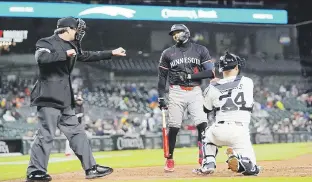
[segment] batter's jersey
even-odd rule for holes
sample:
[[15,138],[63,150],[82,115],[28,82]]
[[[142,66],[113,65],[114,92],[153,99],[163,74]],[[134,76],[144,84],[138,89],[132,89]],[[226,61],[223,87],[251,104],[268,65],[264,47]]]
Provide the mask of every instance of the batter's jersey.
[[253,94],[253,89],[254,85],[252,79],[244,76],[234,76],[232,77],[224,78],[215,83],[210,84],[204,91],[204,107],[209,110],[214,110],[216,115],[216,122],[221,121],[231,121],[244,122],[249,123],[251,118],[251,114],[254,101]]
[[211,57],[207,48],[201,45],[189,42],[185,43],[180,46],[175,45],[163,51],[162,56],[161,54],[160,62],[159,66],[164,69],[167,69],[169,72],[169,85],[192,86],[197,86],[201,84],[201,80],[190,80],[182,81],[179,76],[178,72],[185,72],[189,74],[192,74],[200,72],[204,70],[203,65],[206,62],[211,61]]

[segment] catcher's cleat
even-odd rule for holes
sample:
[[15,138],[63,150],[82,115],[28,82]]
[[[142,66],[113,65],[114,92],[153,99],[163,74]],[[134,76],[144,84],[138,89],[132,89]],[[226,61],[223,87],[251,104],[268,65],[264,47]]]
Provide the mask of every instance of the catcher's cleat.
[[228,169],[232,170],[234,172],[238,172],[239,170],[239,161],[238,157],[232,148],[228,148],[226,151],[226,153],[228,157],[227,164],[228,162]]
[[165,164],[164,171],[167,172],[173,172],[174,170],[174,160],[172,159],[167,159]]
[[228,159],[227,161],[228,165],[228,169],[232,170],[232,171],[237,173],[241,173],[246,176],[257,176],[260,172],[260,167],[252,163],[248,157],[243,157],[239,155],[238,156],[232,148],[228,148],[226,152],[227,156],[228,154]]
[[86,179],[92,179],[101,177],[111,174],[113,171],[113,169],[109,167],[97,165],[94,166],[90,169],[86,170]]
[[198,175],[204,175],[213,174],[215,171],[216,167],[215,163],[211,162],[207,164],[203,164],[203,166],[199,168],[195,169],[194,168],[192,172]]
[[52,177],[48,174],[44,172],[40,171],[35,171],[33,172],[28,175],[27,176],[26,182],[47,182],[52,180]]
[[260,166],[255,165],[251,170],[246,171],[242,173],[244,176],[257,176],[260,172],[262,169],[262,167]]

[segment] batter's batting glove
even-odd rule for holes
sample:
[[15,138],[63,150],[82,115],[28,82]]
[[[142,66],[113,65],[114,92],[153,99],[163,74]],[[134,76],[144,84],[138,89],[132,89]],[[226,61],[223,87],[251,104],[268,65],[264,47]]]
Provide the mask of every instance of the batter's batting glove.
[[179,77],[181,81],[185,81],[191,79],[191,75],[185,72],[179,72]]
[[166,109],[168,108],[164,99],[165,98],[158,98],[159,107],[161,110]]

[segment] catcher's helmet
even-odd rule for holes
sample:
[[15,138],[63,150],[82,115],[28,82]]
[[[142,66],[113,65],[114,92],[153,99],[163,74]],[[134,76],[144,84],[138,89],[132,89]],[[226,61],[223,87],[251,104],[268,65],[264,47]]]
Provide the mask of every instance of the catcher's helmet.
[[238,65],[239,70],[243,65],[244,67],[244,62],[245,60],[234,54],[227,52],[226,51],[225,55],[221,56],[218,65],[219,63],[219,72],[221,72],[231,70],[235,68]]

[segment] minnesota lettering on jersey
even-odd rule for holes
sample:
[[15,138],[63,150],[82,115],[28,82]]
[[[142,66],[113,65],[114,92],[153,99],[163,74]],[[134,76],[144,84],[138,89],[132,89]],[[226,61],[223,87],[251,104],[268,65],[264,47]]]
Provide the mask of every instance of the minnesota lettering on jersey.
[[189,63],[193,63],[199,65],[200,65],[200,60],[196,58],[190,57],[186,57],[182,58],[176,59],[171,62],[170,63],[171,68],[172,68],[180,64]]

